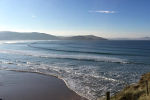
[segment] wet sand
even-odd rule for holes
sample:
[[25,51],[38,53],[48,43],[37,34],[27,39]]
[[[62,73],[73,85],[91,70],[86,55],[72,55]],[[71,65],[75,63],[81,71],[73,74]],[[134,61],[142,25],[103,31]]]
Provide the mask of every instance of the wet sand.
[[0,98],[2,98],[2,100],[85,100],[87,99],[83,98],[77,94],[73,91],[68,88],[67,87],[66,85],[62,80],[52,76],[50,76],[34,73],[22,72],[8,71],[0,70]]

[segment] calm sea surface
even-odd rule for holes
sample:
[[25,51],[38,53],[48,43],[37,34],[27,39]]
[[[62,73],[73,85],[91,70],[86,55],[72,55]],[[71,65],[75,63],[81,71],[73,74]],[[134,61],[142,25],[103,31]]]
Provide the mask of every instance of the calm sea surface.
[[51,75],[55,75],[61,78],[66,82],[67,86],[79,94],[88,98],[91,100],[96,100],[96,98],[104,95],[106,91],[111,91],[112,94],[122,89],[125,85],[137,82],[140,78],[143,73],[150,72],[150,41],[109,41],[111,40],[105,41],[73,41],[69,40],[67,41],[63,40],[57,41],[0,41],[0,69],[14,70],[19,71],[38,72]]

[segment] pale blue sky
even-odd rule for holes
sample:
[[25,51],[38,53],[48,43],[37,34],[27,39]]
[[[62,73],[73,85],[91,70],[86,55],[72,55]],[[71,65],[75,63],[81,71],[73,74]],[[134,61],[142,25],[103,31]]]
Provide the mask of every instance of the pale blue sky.
[[31,32],[43,32],[55,35],[65,35],[69,36],[74,35],[80,35],[91,34],[104,37],[141,37],[150,36],[150,0],[0,0],[0,31],[8,31]]

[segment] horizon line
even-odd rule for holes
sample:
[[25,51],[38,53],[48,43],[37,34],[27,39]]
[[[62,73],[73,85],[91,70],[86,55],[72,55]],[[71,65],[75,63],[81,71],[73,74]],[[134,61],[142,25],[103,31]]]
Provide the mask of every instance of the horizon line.
[[32,31],[13,31],[7,30],[9,31],[3,30],[5,31],[0,31],[1,32],[10,32],[23,33],[28,33],[26,34],[35,33],[41,33],[50,35],[59,36],[69,37],[74,36],[85,36],[90,35],[104,38],[109,39],[133,39],[146,38],[150,38],[150,36],[134,37],[104,37],[99,35],[91,34],[84,34],[70,35],[57,35],[46,32]]

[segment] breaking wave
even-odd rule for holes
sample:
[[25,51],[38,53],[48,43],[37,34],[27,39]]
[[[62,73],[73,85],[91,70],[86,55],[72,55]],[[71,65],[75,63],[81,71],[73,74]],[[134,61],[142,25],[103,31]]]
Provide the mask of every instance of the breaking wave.
[[120,63],[129,63],[124,59],[112,57],[103,56],[89,55],[81,54],[83,55],[71,54],[52,54],[40,53],[40,54],[37,52],[28,51],[16,50],[0,50],[0,53],[4,53],[19,54],[28,56],[43,57],[47,58],[62,59],[76,60],[89,61],[104,62]]
[[[118,85],[122,86],[123,88],[124,82],[125,81],[120,81],[112,78],[101,75],[100,76],[97,72],[97,67],[89,66],[71,67],[65,67],[53,65],[42,64],[31,62],[24,62],[18,61],[10,62],[6,60],[1,60],[0,63],[3,66],[0,66],[0,69],[10,70],[14,71],[18,71],[33,72],[40,73],[48,75],[52,75],[57,77],[63,80],[65,80],[64,81],[68,87],[80,95],[89,99],[90,100],[96,100],[96,98],[101,96],[104,95],[103,93],[108,90],[115,90]],[[11,65],[15,65],[19,67],[11,67],[5,66],[6,64]]]

